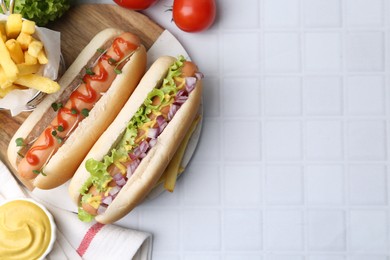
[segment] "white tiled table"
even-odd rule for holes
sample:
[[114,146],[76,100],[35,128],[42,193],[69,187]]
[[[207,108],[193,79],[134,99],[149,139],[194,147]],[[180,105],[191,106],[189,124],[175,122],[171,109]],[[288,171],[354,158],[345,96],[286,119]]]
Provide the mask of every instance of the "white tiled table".
[[[171,31],[183,44],[205,74],[204,115],[204,128],[196,155],[173,194],[165,193],[156,199],[143,204],[118,224],[152,232],[154,236],[154,259],[198,259],[329,260],[390,260],[389,176],[388,171],[390,155],[390,88],[390,0],[217,0],[219,7],[218,21],[212,29],[200,34],[190,34],[179,31],[170,20],[170,13],[164,11],[172,0],[161,0],[157,5],[144,13]],[[81,2],[112,3],[107,1],[80,1]]]

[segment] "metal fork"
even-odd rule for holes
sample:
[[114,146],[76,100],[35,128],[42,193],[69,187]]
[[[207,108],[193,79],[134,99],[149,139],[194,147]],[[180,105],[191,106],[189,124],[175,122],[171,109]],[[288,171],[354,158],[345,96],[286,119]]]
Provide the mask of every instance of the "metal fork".
[[14,10],[14,6],[15,2],[14,0],[10,0],[9,9],[8,11],[5,1],[6,0],[0,0],[0,7],[3,13],[6,14],[12,14]]
[[[46,93],[39,91],[32,97],[30,101],[27,102],[26,106],[25,111],[30,111],[35,109],[37,105],[41,102],[44,97],[45,97]],[[58,74],[58,78],[60,78],[64,73],[66,69],[66,66],[65,61],[62,54],[60,56],[60,62]]]

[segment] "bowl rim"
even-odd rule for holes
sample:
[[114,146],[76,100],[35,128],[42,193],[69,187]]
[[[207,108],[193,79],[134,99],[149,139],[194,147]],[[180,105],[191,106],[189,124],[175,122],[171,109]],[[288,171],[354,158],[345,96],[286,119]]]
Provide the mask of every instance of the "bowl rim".
[[52,250],[54,246],[55,242],[57,238],[56,233],[57,227],[53,216],[47,209],[44,205],[31,198],[24,198],[23,197],[19,198],[5,199],[6,200],[0,202],[0,207],[8,203],[10,203],[16,201],[27,201],[37,206],[42,209],[45,214],[48,218],[50,223],[51,229],[51,235],[49,243],[45,251],[38,259],[41,260],[45,259],[45,258]]

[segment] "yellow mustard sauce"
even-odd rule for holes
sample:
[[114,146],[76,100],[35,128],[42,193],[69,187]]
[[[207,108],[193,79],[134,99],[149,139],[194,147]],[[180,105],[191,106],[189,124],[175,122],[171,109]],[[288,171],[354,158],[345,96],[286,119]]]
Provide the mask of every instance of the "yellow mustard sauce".
[[4,204],[0,208],[0,259],[16,259],[20,260],[25,259],[37,259],[43,255],[48,247],[51,239],[51,224],[49,218],[41,208],[32,202],[23,200],[15,200]]

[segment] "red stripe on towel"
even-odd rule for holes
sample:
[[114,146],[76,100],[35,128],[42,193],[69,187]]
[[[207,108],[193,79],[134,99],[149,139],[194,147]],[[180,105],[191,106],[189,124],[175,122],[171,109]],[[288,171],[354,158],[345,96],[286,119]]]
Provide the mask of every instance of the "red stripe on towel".
[[97,222],[89,228],[89,229],[85,235],[79,246],[77,250],[77,253],[81,256],[83,256],[89,247],[90,244],[95,236],[101,229],[101,228],[105,225]]

